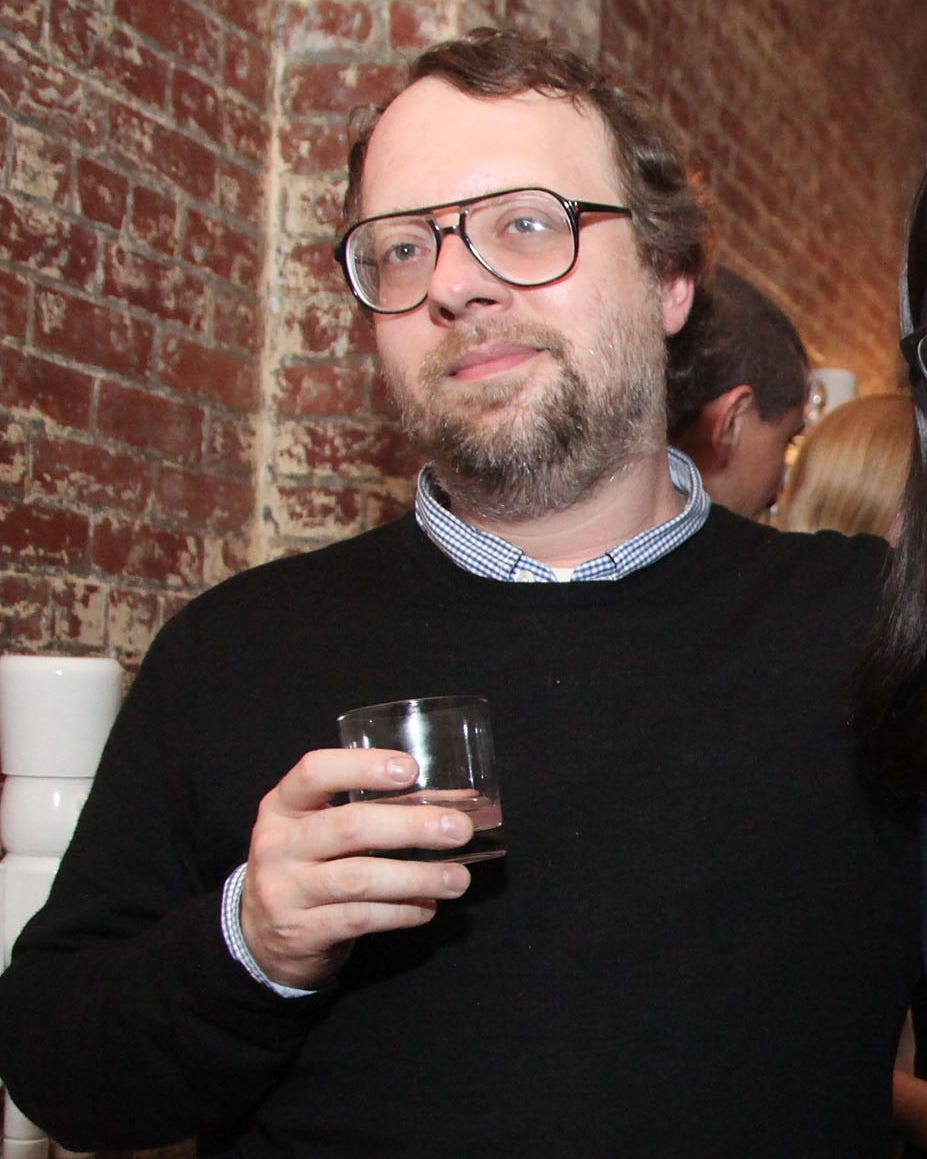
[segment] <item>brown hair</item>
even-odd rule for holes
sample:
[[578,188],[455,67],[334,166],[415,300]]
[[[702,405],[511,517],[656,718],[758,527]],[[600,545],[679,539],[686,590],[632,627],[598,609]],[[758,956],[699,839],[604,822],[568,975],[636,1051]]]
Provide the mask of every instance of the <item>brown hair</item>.
[[[545,39],[527,37],[517,32],[478,28],[458,40],[442,43],[424,52],[409,65],[408,85],[426,77],[438,78],[467,94],[487,99],[511,97],[531,90],[555,98],[565,98],[598,111],[612,138],[614,161],[626,204],[632,211],[636,238],[642,257],[662,282],[683,274],[698,282],[708,267],[711,229],[707,195],[700,175],[690,166],[677,135],[641,93],[621,87],[576,54]],[[369,139],[386,105],[364,112],[354,121],[344,213],[347,224],[358,219],[364,161]]]
[[840,405],[817,422],[803,440],[779,505],[778,524],[783,530],[812,531],[828,528],[851,534],[865,532],[886,537],[899,520],[902,498],[911,460],[914,419],[912,401],[903,394],[868,395]]

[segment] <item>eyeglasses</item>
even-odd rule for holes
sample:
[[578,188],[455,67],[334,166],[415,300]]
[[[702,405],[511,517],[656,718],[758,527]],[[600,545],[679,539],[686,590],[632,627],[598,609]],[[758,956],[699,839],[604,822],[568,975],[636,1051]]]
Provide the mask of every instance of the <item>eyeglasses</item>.
[[913,331],[901,339],[900,347],[912,371],[918,371],[927,381],[927,324]]
[[[356,298],[376,313],[397,314],[413,310],[425,301],[444,238],[451,233],[459,237],[472,255],[489,273],[510,286],[537,287],[557,281],[572,270],[578,255],[580,216],[586,212],[632,217],[630,208],[569,199],[541,187],[505,191],[411,211],[391,213],[364,219],[350,228],[335,248],[335,255]],[[435,216],[447,209],[458,209],[457,225],[440,226]]]

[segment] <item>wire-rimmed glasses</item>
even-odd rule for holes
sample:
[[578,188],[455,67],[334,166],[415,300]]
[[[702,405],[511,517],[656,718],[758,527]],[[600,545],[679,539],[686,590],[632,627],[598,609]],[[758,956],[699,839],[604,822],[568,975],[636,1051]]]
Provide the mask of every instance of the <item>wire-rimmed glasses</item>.
[[[425,301],[443,240],[450,233],[458,236],[476,260],[495,277],[509,285],[526,288],[547,285],[567,275],[575,264],[578,252],[580,216],[586,212],[632,217],[628,207],[569,199],[544,188],[518,188],[410,211],[401,211],[363,219],[351,227],[336,246],[335,255],[356,298],[376,313],[399,314],[415,309]],[[435,216],[449,209],[459,210],[456,225],[439,225]]]
[[901,349],[912,371],[918,371],[923,378],[927,381],[927,323],[903,337],[900,343]]

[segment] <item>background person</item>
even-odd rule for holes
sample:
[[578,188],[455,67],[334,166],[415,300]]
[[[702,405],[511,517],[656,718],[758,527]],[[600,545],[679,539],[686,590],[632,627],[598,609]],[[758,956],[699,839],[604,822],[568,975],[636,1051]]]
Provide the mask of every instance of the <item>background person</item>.
[[729,269],[719,268],[711,282],[698,289],[686,327],[668,339],[667,403],[669,440],[693,459],[712,500],[750,518],[761,518],[775,502],[781,486],[786,452],[792,440],[802,431],[809,390],[808,359],[799,334],[788,316],[755,286]]
[[[189,604],[156,638],[121,712],[47,906],[28,925],[0,985],[0,1070],[21,1108],[68,1145],[138,1146],[196,1133],[201,1156],[583,1157],[600,1153],[705,1159],[722,1151],[764,1159],[888,1155],[891,1063],[917,965],[916,845],[907,829],[877,807],[858,779],[846,697],[878,588],[883,553],[875,540],[786,536],[708,504],[690,461],[665,445],[665,336],[682,327],[704,268],[705,207],[672,135],[649,106],[559,47],[485,30],[422,54],[405,89],[365,126],[352,154],[341,259],[354,292],[372,315],[379,357],[410,432],[429,457],[412,514],[359,538],[243,573]],[[336,716],[357,704],[462,691],[491,702],[509,854],[475,867],[373,855],[416,847],[454,853],[473,827],[452,809],[333,803],[348,789],[408,786],[416,770],[402,753],[337,749]]]
[[804,436],[777,508],[776,525],[788,531],[837,530],[849,535],[860,533],[879,535],[894,545],[899,534],[902,498],[910,466],[914,424],[913,406],[908,395],[884,394],[856,398],[824,414]]
[[[927,786],[927,227],[927,171],[912,204],[900,296],[902,340],[901,347],[907,362],[915,411],[915,436],[911,468],[904,495],[902,522],[882,609],[873,631],[857,712],[858,725],[876,788],[897,804],[913,801],[921,805],[922,877],[927,894],[927,827],[924,820],[924,803]],[[922,1045],[927,1035],[927,997],[923,977],[911,1009],[916,1043],[915,1077],[896,1070],[894,1084],[895,1117],[914,1157],[927,1154],[927,1100],[925,1094],[927,1071]],[[922,924],[923,956],[927,962],[927,923]]]

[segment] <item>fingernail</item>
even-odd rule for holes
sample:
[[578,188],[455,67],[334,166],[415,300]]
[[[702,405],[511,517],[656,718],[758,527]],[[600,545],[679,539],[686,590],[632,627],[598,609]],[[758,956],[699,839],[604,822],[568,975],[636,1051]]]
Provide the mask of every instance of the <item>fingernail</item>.
[[386,768],[386,772],[390,779],[398,783],[405,784],[409,782],[413,773],[411,762],[405,761],[399,758],[391,758],[387,761]]
[[470,874],[462,865],[449,864],[443,874],[443,885],[447,894],[454,896],[460,896],[468,887],[470,880]]
[[467,821],[460,813],[449,811],[441,815],[440,825],[442,833],[449,837],[460,839],[464,838],[469,832],[469,826]]

